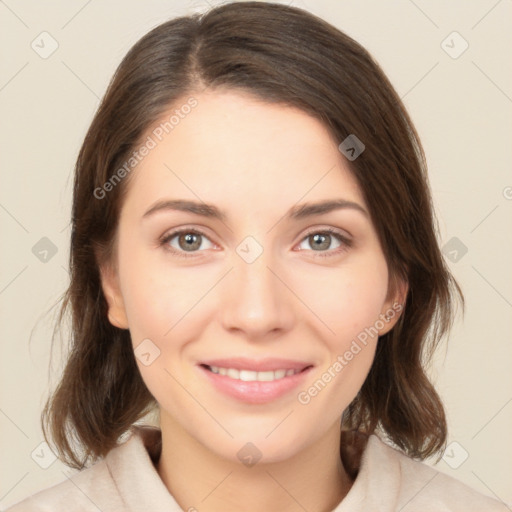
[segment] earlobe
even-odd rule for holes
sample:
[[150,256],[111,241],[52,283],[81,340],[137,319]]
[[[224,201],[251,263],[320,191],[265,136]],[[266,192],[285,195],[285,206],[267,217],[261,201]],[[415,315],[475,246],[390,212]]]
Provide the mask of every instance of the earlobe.
[[121,329],[128,329],[128,323],[127,318],[125,312],[124,305],[118,304],[116,298],[112,297],[113,305],[110,304],[109,300],[107,300],[108,306],[108,317],[109,321],[112,325]]
[[100,274],[102,290],[106,300],[108,308],[108,321],[114,326],[123,329],[128,329],[128,322],[123,300],[118,281],[118,277],[116,272],[108,266],[100,266]]
[[394,288],[395,292],[392,297],[386,301],[380,316],[381,321],[380,321],[378,326],[379,336],[383,336],[393,329],[393,328],[399,320],[404,311],[408,290],[408,284],[405,280],[399,279]]

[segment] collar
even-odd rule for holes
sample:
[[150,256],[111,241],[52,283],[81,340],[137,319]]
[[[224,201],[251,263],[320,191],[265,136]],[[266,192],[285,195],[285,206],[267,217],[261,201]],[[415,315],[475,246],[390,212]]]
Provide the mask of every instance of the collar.
[[[369,435],[354,431],[342,433],[340,455],[347,472],[354,479],[354,483],[345,497],[332,512],[365,512],[369,510],[383,512],[390,512],[396,510],[401,478],[400,463],[393,455],[395,451],[374,434]],[[157,427],[146,425],[133,425],[130,430],[130,437],[121,445],[110,451],[105,460],[121,497],[130,495],[130,503],[123,503],[128,511],[137,512],[148,507],[148,496],[151,496],[151,512],[182,512],[182,510],[161,479],[156,469],[162,448],[161,430]]]

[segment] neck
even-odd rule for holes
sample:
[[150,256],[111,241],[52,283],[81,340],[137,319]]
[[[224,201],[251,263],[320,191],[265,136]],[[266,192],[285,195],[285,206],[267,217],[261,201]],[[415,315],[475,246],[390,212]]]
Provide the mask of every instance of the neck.
[[321,439],[284,461],[265,463],[259,462],[250,467],[219,456],[193,438],[177,424],[161,417],[162,451],[157,467],[158,473],[171,494],[183,510],[207,512],[229,512],[243,510],[247,512],[265,511],[294,512],[300,510],[331,512],[343,499],[352,485],[352,481],[344,469],[340,456],[340,426],[337,422]]

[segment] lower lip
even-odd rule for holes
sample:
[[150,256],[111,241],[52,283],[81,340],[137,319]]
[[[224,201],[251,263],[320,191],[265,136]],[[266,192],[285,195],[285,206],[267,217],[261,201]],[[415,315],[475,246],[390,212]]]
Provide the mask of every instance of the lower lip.
[[299,385],[305,378],[312,368],[311,366],[299,373],[272,381],[261,382],[259,381],[244,381],[230,378],[230,377],[214,373],[202,366],[197,366],[202,372],[219,391],[229,396],[244,402],[252,404],[261,404],[270,402],[288,393]]

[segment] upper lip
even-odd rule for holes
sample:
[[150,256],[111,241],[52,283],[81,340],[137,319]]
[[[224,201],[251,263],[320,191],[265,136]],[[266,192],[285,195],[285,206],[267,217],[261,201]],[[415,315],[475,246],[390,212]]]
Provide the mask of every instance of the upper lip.
[[259,371],[274,371],[282,369],[287,369],[302,370],[312,365],[312,363],[288,359],[278,358],[252,359],[244,357],[239,357],[235,358],[213,359],[201,361],[200,364],[211,366],[236,369],[240,370]]

